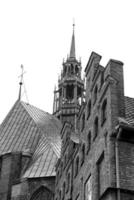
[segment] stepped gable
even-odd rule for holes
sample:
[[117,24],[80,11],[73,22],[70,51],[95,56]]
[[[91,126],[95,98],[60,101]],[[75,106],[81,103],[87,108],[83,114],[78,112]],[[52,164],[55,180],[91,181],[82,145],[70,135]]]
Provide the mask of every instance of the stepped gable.
[[28,169],[25,173],[23,177],[38,177],[51,176],[55,175],[55,169],[54,167],[56,162],[60,155],[61,143],[60,134],[61,126],[61,122],[54,116],[35,107],[20,101],[17,101],[3,122],[0,128],[0,155],[12,152],[17,152],[28,153],[32,156],[31,158],[31,162]]
[[134,98],[128,97],[126,97],[124,98],[125,102],[125,109],[126,119],[129,124],[133,126],[134,126]]

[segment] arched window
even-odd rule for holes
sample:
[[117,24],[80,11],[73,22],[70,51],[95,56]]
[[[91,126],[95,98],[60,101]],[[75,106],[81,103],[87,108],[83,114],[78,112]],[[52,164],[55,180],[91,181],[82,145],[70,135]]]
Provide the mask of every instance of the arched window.
[[75,178],[77,176],[79,169],[79,157],[76,158],[75,167],[75,172],[74,170]]
[[82,147],[82,153],[81,166],[84,162],[85,158],[85,144],[83,144]]
[[30,198],[30,200],[37,200],[48,199],[52,200],[53,199],[53,195],[52,191],[51,191],[47,188],[43,186],[42,186],[36,190],[32,195]]
[[105,99],[102,105],[101,112],[101,124],[103,125],[106,120],[107,116],[107,100]]
[[87,154],[90,150],[91,146],[91,132],[90,130],[87,136]]
[[89,100],[87,107],[87,119],[88,119],[91,113],[91,100]]
[[98,117],[96,117],[94,123],[94,140],[98,134]]
[[97,99],[98,87],[96,86],[94,90],[94,105]]

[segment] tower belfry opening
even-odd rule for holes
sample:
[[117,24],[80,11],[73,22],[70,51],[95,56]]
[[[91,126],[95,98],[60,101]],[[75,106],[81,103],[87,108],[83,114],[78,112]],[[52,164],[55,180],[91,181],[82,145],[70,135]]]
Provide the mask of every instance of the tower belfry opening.
[[75,25],[73,23],[73,31],[71,43],[70,52],[69,57],[65,60],[67,61],[63,61],[63,67],[60,78],[59,77],[58,84],[58,89],[55,89],[54,93],[54,97],[53,114],[59,118],[63,123],[66,121],[71,122],[73,126],[76,120],[75,119],[77,116],[81,106],[84,101],[84,81],[81,77],[81,62],[76,59],[75,46],[75,38],[74,27]]

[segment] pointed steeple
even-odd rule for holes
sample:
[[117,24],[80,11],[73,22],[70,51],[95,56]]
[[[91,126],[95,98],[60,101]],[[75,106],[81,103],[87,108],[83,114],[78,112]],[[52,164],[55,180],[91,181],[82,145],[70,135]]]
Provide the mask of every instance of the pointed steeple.
[[72,58],[75,58],[75,39],[74,30],[75,24],[73,24],[73,31],[71,45],[70,52],[70,56],[68,57]]

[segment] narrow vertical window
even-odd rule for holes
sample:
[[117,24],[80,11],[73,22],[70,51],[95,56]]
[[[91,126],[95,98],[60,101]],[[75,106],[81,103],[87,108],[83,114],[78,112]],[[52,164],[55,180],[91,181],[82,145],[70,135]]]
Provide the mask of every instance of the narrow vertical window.
[[61,162],[60,171],[60,178],[62,175],[63,163],[64,162]]
[[82,123],[81,130],[82,132],[85,127],[85,114],[83,114],[82,119]]
[[1,179],[2,169],[2,157],[0,157],[0,177]]
[[87,119],[88,119],[91,113],[91,100],[89,100],[87,107]]
[[92,184],[91,175],[87,180],[85,184],[85,200],[92,200]]
[[60,189],[59,196],[59,200],[61,200],[61,191]]
[[105,161],[104,156],[104,152],[103,152],[99,159],[97,163],[98,173],[98,196],[100,197],[102,193],[103,193],[105,189],[106,179],[105,180],[106,176]]
[[75,167],[75,171],[74,172],[75,176],[77,176],[79,169],[79,157],[76,158]]
[[101,114],[101,124],[103,125],[106,120],[107,116],[107,100],[105,99],[102,105]]
[[97,99],[98,87],[96,85],[94,92],[94,105]]
[[94,123],[94,139],[97,137],[98,133],[98,117],[96,117]]
[[65,195],[65,188],[66,186],[64,181],[63,186],[63,193],[62,197],[63,195],[62,199],[64,199]]
[[82,147],[82,153],[81,166],[84,162],[85,158],[85,144],[83,144]]
[[104,73],[102,71],[101,76],[101,87],[103,85],[104,81]]
[[91,132],[90,130],[87,136],[87,154],[90,150],[91,146]]
[[70,178],[70,173],[68,173],[67,178],[67,188],[66,192],[68,192],[70,187],[70,180],[71,176]]

